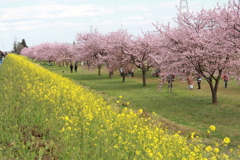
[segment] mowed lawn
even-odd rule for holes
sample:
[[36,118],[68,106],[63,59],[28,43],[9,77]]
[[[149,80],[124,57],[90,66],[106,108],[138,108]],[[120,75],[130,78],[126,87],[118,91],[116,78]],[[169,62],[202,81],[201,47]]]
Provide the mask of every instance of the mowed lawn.
[[[224,84],[222,80],[220,83],[218,93],[218,104],[211,104],[211,94],[209,86],[206,81],[202,80],[202,89],[197,89],[197,84],[195,79],[194,90],[189,90],[186,81],[180,78],[173,82],[173,86],[172,93],[169,94],[166,83],[161,90],[157,87],[160,81],[158,77],[151,76],[151,70],[147,74],[147,86],[143,88],[142,83],[141,70],[136,70],[134,77],[126,77],[126,81],[123,82],[118,71],[115,72],[110,80],[106,69],[102,68],[100,77],[97,73],[97,70],[88,68],[84,66],[79,66],[77,74],[76,72],[71,73],[69,68],[56,65],[51,66],[43,65],[45,67],[54,72],[74,80],[79,84],[94,90],[103,95],[110,104],[119,106],[120,107],[128,107],[134,109],[143,109],[146,115],[151,117],[151,113],[154,112],[159,115],[159,120],[163,122],[168,127],[170,131],[180,131],[185,135],[190,133],[190,131],[195,131],[205,138],[210,138],[215,140],[225,138],[223,137],[228,137],[232,140],[230,146],[237,147],[240,143],[240,87],[237,81],[233,80],[229,81],[228,88],[224,88]],[[206,133],[210,125],[216,126],[217,130],[209,135]],[[129,101],[131,105],[124,105]],[[120,96],[124,97],[121,99],[118,97]],[[120,100],[120,104],[116,102]]]

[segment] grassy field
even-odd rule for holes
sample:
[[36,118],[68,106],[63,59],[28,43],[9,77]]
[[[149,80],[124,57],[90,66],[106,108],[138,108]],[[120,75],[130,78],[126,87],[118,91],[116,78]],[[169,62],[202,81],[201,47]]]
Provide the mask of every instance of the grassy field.
[[[180,131],[185,135],[190,133],[190,131],[197,131],[202,136],[207,138],[209,134],[205,134],[209,126],[212,125],[216,126],[217,130],[211,136],[212,139],[222,139],[225,137],[231,137],[231,142],[230,146],[237,147],[240,143],[240,121],[239,117],[240,113],[240,86],[238,86],[237,82],[233,80],[229,81],[229,85],[227,89],[224,86],[223,81],[220,82],[218,94],[218,104],[211,104],[211,94],[210,89],[206,81],[202,80],[202,89],[198,90],[196,82],[193,90],[188,90],[187,83],[180,78],[173,82],[173,89],[172,93],[168,93],[168,90],[165,84],[161,90],[157,87],[159,82],[159,78],[150,76],[151,70],[147,74],[147,87],[142,87],[141,71],[137,70],[134,77],[126,77],[126,82],[123,82],[118,72],[114,72],[114,76],[110,79],[105,69],[102,69],[101,77],[97,75],[97,70],[91,69],[90,70],[83,66],[80,66],[77,73],[70,73],[70,69],[66,67],[60,67],[56,65],[51,66],[43,65],[46,68],[54,72],[74,80],[78,83],[96,91],[104,96],[108,102],[114,104],[117,100],[118,102],[120,94],[123,97],[118,105],[123,107],[127,106],[136,110],[139,109],[143,109],[146,116],[150,116],[153,111],[161,117],[159,119],[168,127],[170,131]],[[128,101],[131,105],[126,105]]]
[[[210,133],[215,133],[215,126],[211,125],[207,126],[210,132],[207,138],[198,137],[194,131],[189,135],[190,130],[198,130],[190,126],[178,124],[163,117],[159,117],[154,113],[152,113],[147,110],[137,109],[138,105],[133,105],[133,101],[126,101],[126,94],[118,95],[110,95],[103,91],[97,91],[75,83],[72,79],[59,75],[32,63],[25,57],[10,54],[5,60],[3,66],[0,70],[1,91],[0,96],[1,101],[0,106],[1,113],[0,120],[0,159],[67,159],[89,159],[98,160],[102,159],[106,160],[119,159],[146,159],[150,160],[161,159],[167,160],[178,159],[240,159],[239,150],[227,145],[231,142],[227,136],[217,141]],[[177,133],[173,134],[162,128],[164,126],[158,123],[161,119],[173,131],[185,131],[188,136],[182,136]],[[103,78],[103,85],[109,79]],[[153,94],[149,91],[143,91],[146,94]],[[136,83],[132,77],[132,86]],[[140,86],[135,86],[136,91]],[[147,88],[141,88],[140,92]],[[69,74],[66,69],[64,73]],[[205,130],[203,134],[207,135]],[[116,84],[111,87],[115,88]],[[59,68],[56,66],[52,68]]]
[[[239,111],[237,96],[230,96],[230,92],[237,95],[238,90],[230,87],[237,84],[233,80],[229,89],[219,89],[224,93],[218,106],[210,104],[211,98],[204,81],[202,90],[188,90],[186,83],[179,79],[175,81],[173,93],[168,93],[166,86],[159,91],[157,87],[159,79],[148,75],[148,87],[142,87],[140,71],[136,71],[135,77],[127,77],[126,82],[122,82],[119,73],[115,73],[111,80],[104,69],[99,77],[95,69],[91,70],[80,66],[78,73],[70,73],[68,68],[64,67],[43,65],[46,69],[32,63],[25,57],[10,54],[5,60],[0,72],[0,79],[1,83],[0,90],[0,114],[0,159],[99,159],[170,159],[240,159],[239,140],[237,135],[239,131],[237,115]],[[57,73],[50,72],[49,69]]]

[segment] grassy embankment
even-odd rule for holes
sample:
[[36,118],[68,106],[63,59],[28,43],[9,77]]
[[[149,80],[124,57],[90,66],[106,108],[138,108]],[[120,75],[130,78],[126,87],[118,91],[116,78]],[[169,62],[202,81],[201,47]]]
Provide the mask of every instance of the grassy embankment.
[[[155,98],[150,94],[158,94],[157,97],[163,103],[164,97],[170,101],[176,101],[177,94],[171,94],[171,100],[168,99],[169,94],[165,92],[156,92],[155,83],[157,79],[152,79],[152,87],[147,88],[143,88],[138,85],[141,84],[137,74],[136,78],[128,79],[129,83],[119,83],[119,78],[110,80],[103,76],[100,77],[88,72],[80,80],[87,85],[90,81],[96,88],[100,82],[103,88],[108,88],[108,90],[113,90],[111,94],[101,89],[99,93],[103,94],[108,103],[106,103],[99,94],[90,91],[82,86],[78,86],[72,81],[59,75],[37,66],[18,56],[12,55],[8,55],[1,70],[1,79],[0,132],[0,159],[114,159],[194,159],[213,158],[228,159],[227,153],[231,158],[236,159],[238,153],[236,149],[232,150],[229,146],[229,139],[219,137],[220,133],[218,126],[216,133],[214,125],[211,128],[211,134],[208,135],[208,144],[206,139],[196,138],[193,133],[189,138],[170,133],[159,128],[157,116],[150,115],[154,108],[148,110],[149,106],[154,106],[153,99],[149,101],[142,107],[137,102],[142,99],[133,99],[138,96],[144,99]],[[181,130],[187,134],[187,130],[202,130],[196,124],[191,126],[186,124],[181,127],[176,123],[169,122],[168,126],[174,126]],[[79,77],[79,73],[68,73],[68,70],[62,73],[63,68],[59,69],[57,65],[52,68],[58,73]],[[129,87],[136,92],[128,94]],[[211,143],[216,141],[215,137],[220,139],[218,143]],[[122,110],[118,108],[124,104],[125,108]],[[200,134],[209,127],[210,122],[206,127]],[[140,108],[140,107],[147,111],[143,113]],[[110,88],[106,87],[111,83],[113,84]],[[190,91],[186,96],[191,97]],[[238,141],[230,139],[235,143]],[[125,84],[125,89],[121,86]],[[117,92],[122,89],[121,93]],[[145,92],[144,96],[140,95]],[[136,109],[133,111],[129,108]],[[170,103],[164,102],[166,105]]]

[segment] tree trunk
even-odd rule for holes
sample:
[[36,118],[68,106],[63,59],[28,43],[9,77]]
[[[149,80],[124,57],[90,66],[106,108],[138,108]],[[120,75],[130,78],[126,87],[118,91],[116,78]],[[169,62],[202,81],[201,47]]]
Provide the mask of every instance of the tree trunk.
[[125,71],[123,71],[122,74],[122,82],[125,82]]
[[102,65],[98,66],[98,74],[100,77],[101,73],[101,66]]
[[213,80],[207,80],[207,81],[209,84],[211,90],[212,96],[212,102],[213,104],[217,104],[218,103],[217,96],[218,86],[220,78],[217,78],[215,81],[215,87],[214,85],[212,81]]
[[146,70],[144,69],[142,69],[142,74],[143,82],[143,86],[146,86]]
[[213,104],[217,104],[218,103],[217,98],[217,93],[216,92],[212,92],[212,102]]
[[170,77],[170,82],[168,84],[168,92],[171,93],[172,93],[172,79]]
[[112,71],[109,71],[109,78],[112,78]]

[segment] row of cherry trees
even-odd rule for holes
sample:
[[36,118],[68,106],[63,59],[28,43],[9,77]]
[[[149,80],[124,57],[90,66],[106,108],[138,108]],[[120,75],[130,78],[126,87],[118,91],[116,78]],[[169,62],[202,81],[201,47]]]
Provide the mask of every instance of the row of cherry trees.
[[[153,24],[156,28],[156,32],[145,32],[138,36],[134,36],[128,33],[127,30],[121,29],[114,32],[105,33],[101,33],[97,30],[85,33],[78,33],[76,36],[76,44],[46,43],[24,49],[21,54],[37,60],[55,61],[58,62],[66,61],[70,62],[77,61],[85,61],[88,65],[97,67],[100,75],[100,70],[103,65],[108,69],[110,77],[112,72],[121,68],[125,71],[130,70],[136,67],[142,70],[143,86],[146,86],[146,73],[149,68],[161,69],[162,74],[174,74],[183,76],[189,73],[201,75],[208,83],[210,87],[212,95],[212,103],[218,103],[217,96],[218,85],[221,78],[222,74],[227,73],[232,77],[238,77],[240,73],[240,9],[236,1],[230,1],[224,6],[218,6],[210,10],[203,9],[199,12],[195,13],[179,13],[175,21],[175,26],[157,23]],[[123,75],[123,81],[126,79]]]

